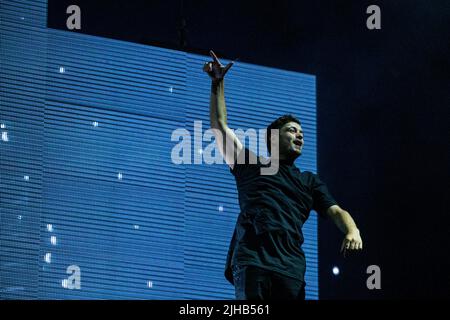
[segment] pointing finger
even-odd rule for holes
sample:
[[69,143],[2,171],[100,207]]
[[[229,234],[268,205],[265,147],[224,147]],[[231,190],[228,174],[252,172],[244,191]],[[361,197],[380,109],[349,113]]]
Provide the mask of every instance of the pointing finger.
[[346,241],[344,240],[342,243],[340,252],[343,253],[346,245]]
[[216,63],[220,64],[220,62],[216,55],[215,54],[211,49],[210,51],[210,55]]

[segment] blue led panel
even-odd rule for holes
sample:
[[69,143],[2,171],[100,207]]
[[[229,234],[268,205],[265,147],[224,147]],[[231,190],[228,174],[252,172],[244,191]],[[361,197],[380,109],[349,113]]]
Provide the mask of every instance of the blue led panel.
[[[209,128],[209,105],[210,81],[202,71],[202,64],[210,58],[194,54],[46,28],[46,1],[28,1],[1,2],[0,118],[2,137],[0,145],[0,299],[234,299],[234,289],[223,276],[227,250],[239,210],[234,178],[225,164],[206,164],[202,153],[213,142],[200,139]],[[227,75],[226,88],[229,126],[233,129],[264,129],[272,120],[285,113],[294,113],[301,119],[306,143],[302,157],[296,161],[301,170],[316,171],[316,95],[315,76],[238,62]],[[304,247],[307,259],[307,299],[318,299],[317,215],[311,215],[304,227],[305,242]],[[173,139],[177,132],[184,132],[190,146],[187,156],[192,163],[176,164],[171,154],[181,138]]]

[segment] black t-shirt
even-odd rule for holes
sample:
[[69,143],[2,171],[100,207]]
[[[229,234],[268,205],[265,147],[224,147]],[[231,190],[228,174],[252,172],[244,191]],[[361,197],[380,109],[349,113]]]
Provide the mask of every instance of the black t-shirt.
[[[267,269],[304,281],[304,275],[306,266],[304,253],[301,247],[304,240],[302,228],[312,209],[324,216],[330,206],[337,204],[329,192],[325,184],[314,174],[310,172],[301,172],[292,162],[280,161],[278,173],[271,175],[261,175],[261,168],[271,166],[266,159],[257,156],[245,147],[240,153],[231,171],[235,178],[239,198],[240,212],[229,248],[225,270],[225,276],[228,281],[233,284],[231,265],[251,265]],[[255,164],[248,163],[250,155],[257,163]]]

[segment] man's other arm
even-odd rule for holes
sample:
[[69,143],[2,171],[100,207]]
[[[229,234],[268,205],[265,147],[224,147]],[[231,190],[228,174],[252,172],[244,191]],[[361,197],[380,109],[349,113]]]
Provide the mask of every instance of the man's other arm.
[[363,245],[359,230],[356,225],[353,219],[349,213],[341,208],[337,205],[332,205],[334,206],[329,207],[326,213],[332,220],[336,225],[345,235],[344,239],[341,246],[341,252],[345,254],[347,250],[362,250]]

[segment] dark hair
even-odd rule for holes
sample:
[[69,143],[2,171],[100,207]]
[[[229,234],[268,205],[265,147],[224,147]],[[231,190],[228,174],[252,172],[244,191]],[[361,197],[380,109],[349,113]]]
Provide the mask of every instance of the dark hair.
[[271,153],[271,142],[270,138],[272,129],[280,129],[287,123],[291,122],[295,122],[301,125],[300,120],[293,115],[291,114],[285,114],[278,118],[274,121],[267,127],[266,136],[266,143],[268,152]]

